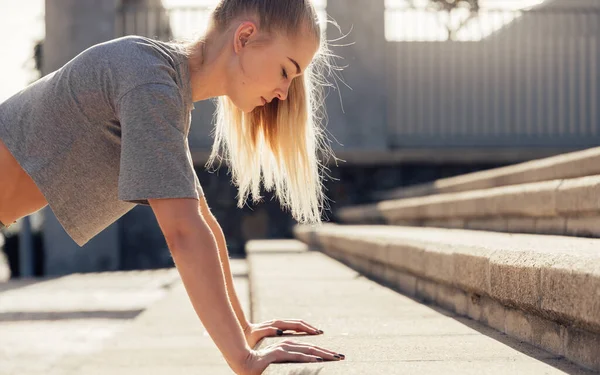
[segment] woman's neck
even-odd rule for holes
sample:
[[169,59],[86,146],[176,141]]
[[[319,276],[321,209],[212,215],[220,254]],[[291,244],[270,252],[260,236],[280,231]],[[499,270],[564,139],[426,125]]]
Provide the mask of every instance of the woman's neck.
[[224,46],[224,38],[219,39],[208,33],[202,41],[195,42],[194,51],[188,59],[188,64],[190,76],[192,92],[192,100],[195,102],[215,97],[226,95],[227,79],[227,62],[230,61],[228,50]]

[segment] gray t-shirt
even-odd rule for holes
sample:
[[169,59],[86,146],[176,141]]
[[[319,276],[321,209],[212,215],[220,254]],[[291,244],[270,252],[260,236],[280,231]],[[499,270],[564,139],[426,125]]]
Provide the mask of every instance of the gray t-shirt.
[[82,52],[59,69],[38,80],[0,104],[0,137],[22,167],[31,177],[44,195],[50,207],[67,233],[80,247],[138,204],[148,205],[148,198],[201,198],[203,192],[194,170],[188,140],[193,105],[188,63],[179,46],[138,36],[127,36],[95,45]]

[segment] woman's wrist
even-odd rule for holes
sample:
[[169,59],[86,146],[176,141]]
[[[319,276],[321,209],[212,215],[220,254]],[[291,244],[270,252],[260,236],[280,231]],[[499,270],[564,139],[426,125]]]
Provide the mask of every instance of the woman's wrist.
[[248,322],[245,322],[241,324],[243,332],[247,336],[251,333],[252,325],[252,324]]
[[231,368],[237,373],[239,373],[247,368],[254,354],[253,350],[248,346],[246,345],[245,349],[241,350],[236,353],[232,353],[228,356],[223,356]]

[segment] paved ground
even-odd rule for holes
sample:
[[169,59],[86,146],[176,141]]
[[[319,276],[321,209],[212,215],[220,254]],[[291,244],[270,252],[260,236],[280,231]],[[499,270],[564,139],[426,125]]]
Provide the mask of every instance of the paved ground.
[[[147,331],[141,341],[134,336],[128,346],[147,347],[152,343],[168,345],[172,350],[179,345],[176,338],[163,338],[160,323],[169,325],[174,313],[181,310],[189,313],[192,307],[188,300],[175,268],[157,270],[77,274],[54,278],[12,281],[0,283],[0,375],[66,374],[85,365],[87,370],[73,372],[79,374],[89,374],[94,372],[94,358],[100,358],[99,354],[107,350],[106,346],[115,347],[126,345],[128,333],[145,326]],[[187,330],[202,337],[202,326],[195,314],[189,321],[189,326],[180,327],[182,331]],[[245,280],[245,261],[232,259],[232,267],[241,280]],[[151,323],[146,321],[165,308],[164,315]],[[149,357],[139,357],[140,362],[148,363],[155,355],[148,353]],[[247,306],[247,287],[241,290],[241,297]],[[112,359],[108,363],[118,367],[119,359]],[[131,354],[121,347],[118,352]],[[125,354],[123,358],[132,363],[129,356]],[[199,353],[203,352],[201,347],[194,349]],[[171,297],[173,303],[164,300]],[[178,289],[179,293],[171,293]]]
[[0,374],[25,374],[42,373],[48,370],[65,355],[72,353],[90,353],[98,350],[104,340],[113,336],[119,332],[136,316],[148,306],[165,296],[168,289],[177,279],[178,275],[174,269],[160,270],[79,274],[57,277],[13,280],[0,284]]

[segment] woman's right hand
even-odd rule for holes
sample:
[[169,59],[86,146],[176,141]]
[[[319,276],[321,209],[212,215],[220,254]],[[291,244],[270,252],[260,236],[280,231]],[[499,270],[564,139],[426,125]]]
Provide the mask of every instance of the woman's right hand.
[[272,363],[299,362],[313,362],[338,361],[342,358],[335,352],[330,350],[306,343],[296,342],[288,339],[271,345],[259,350],[251,350],[249,355],[245,362],[242,369],[236,374],[241,375],[261,375],[268,365]]

